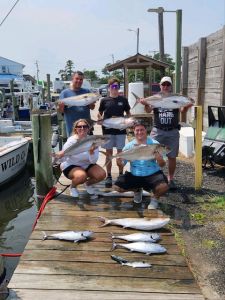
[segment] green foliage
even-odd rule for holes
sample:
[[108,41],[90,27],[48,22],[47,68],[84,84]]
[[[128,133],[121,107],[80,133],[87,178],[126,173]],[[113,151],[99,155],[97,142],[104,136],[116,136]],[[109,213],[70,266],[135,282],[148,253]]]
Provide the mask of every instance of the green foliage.
[[89,79],[91,83],[92,82],[97,81],[98,79],[97,71],[93,70],[84,70],[83,72],[86,79]]
[[203,224],[205,222],[206,216],[205,214],[201,213],[193,213],[190,215],[193,220],[194,220],[199,224]]
[[74,64],[72,60],[68,60],[66,63],[65,69],[61,69],[58,73],[63,81],[71,80],[73,72],[74,72],[73,68]]
[[204,248],[211,249],[219,247],[219,243],[216,241],[204,239],[203,241],[202,239],[202,245]]

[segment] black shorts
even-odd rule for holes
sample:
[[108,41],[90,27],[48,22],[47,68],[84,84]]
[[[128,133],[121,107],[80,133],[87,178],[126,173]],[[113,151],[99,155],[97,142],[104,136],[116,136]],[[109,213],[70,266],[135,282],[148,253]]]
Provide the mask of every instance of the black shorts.
[[153,190],[157,187],[156,186],[162,183],[168,183],[167,177],[164,174],[161,170],[149,176],[135,176],[130,173],[131,172],[127,172],[124,174],[119,176],[116,181],[115,185],[125,190],[134,190],[139,188],[143,188],[144,190],[149,191]]
[[[77,167],[82,168],[82,167],[75,165],[71,165],[69,166],[62,171],[66,178],[67,177],[69,180],[70,178],[68,176],[70,171],[74,168]],[[97,164],[91,164],[85,169],[84,169],[86,172],[93,166]]]

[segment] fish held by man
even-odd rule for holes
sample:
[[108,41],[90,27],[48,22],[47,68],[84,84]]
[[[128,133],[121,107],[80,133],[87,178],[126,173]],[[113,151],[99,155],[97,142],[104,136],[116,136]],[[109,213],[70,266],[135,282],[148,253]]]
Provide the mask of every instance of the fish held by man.
[[117,248],[123,248],[131,251],[132,252],[136,252],[145,253],[146,255],[155,254],[159,254],[167,252],[166,248],[160,245],[160,244],[145,242],[136,242],[125,244],[126,243],[120,244],[116,244],[118,243],[113,242],[112,249],[113,250]]
[[160,240],[160,235],[156,233],[132,233],[134,234],[124,235],[113,235],[112,233],[112,239],[120,239],[125,240],[129,242],[136,242],[140,241],[145,242],[156,242]]
[[113,255],[111,255],[111,258],[115,261],[119,263],[123,266],[129,266],[135,268],[147,268],[151,267],[151,264],[147,263],[143,261],[129,261],[119,256]]
[[104,223],[99,227],[103,227],[109,225],[114,225],[121,226],[124,228],[131,228],[139,230],[143,230],[147,231],[150,230],[154,230],[159,229],[167,225],[170,220],[170,218],[154,218],[150,219],[144,218],[132,218],[114,219],[110,219],[103,217],[100,216],[99,219]]
[[93,93],[88,93],[80,95],[76,96],[73,96],[61,99],[58,101],[64,103],[65,105],[69,107],[76,106],[86,106],[91,104],[97,101],[101,98],[101,95],[100,95]]
[[[169,152],[169,148],[164,145],[157,143],[148,145],[145,144],[137,145],[131,149],[125,150],[110,157],[108,163],[114,158],[120,158],[124,160],[130,161],[139,160],[148,160],[155,159],[155,155],[157,152],[161,154],[161,155],[165,155]],[[101,151],[100,152],[104,154],[106,153],[102,151]]]
[[93,236],[94,232],[88,230],[86,231],[67,231],[54,234],[48,235],[44,232],[43,233],[43,240],[61,240],[72,241],[75,243],[80,241],[84,241],[89,239]]
[[107,128],[109,128],[123,130],[130,127],[133,127],[136,122],[136,119],[132,117],[113,117],[106,119],[97,121],[97,123]]
[[[185,106],[190,106],[194,105],[194,101],[192,98],[185,96],[177,94],[171,94],[165,95],[161,93],[158,93],[158,94],[145,98],[144,99],[147,104],[152,106],[153,108],[172,109],[178,109]],[[133,107],[133,108],[139,103],[140,97],[139,97],[134,93],[132,91],[133,96],[135,97],[136,101]]]

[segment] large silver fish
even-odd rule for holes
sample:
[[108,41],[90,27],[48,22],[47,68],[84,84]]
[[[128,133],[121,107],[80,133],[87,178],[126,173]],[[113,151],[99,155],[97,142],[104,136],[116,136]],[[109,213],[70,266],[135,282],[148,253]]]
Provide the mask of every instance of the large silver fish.
[[[109,156],[109,161],[113,159],[114,158],[120,158],[124,160],[130,161],[139,160],[150,160],[155,159],[155,155],[158,151],[161,155],[167,154],[169,150],[168,147],[165,146],[161,144],[153,144],[149,145],[141,144],[142,145],[137,145],[131,149],[125,150],[110,157]],[[105,153],[101,151],[101,153],[105,154]]]
[[165,247],[164,247],[159,244],[152,243],[146,242],[137,242],[125,244],[117,244],[114,242],[112,246],[112,250],[113,250],[117,248],[124,248],[129,250],[132,252],[139,252],[147,254],[147,255],[155,253],[164,253],[167,251]]
[[[194,104],[194,100],[192,98],[185,96],[184,96],[177,94],[173,94],[165,95],[161,93],[145,98],[144,99],[147,103],[148,104],[155,108],[170,109],[178,109],[185,106],[192,104],[193,105]],[[135,107],[138,102],[140,98],[134,93],[132,91],[132,93],[136,99],[136,101],[133,107]]]
[[86,106],[91,104],[97,101],[101,98],[101,95],[98,95],[94,93],[86,93],[81,95],[64,98],[59,100],[59,102],[63,102],[65,105],[70,107],[75,106]]
[[151,264],[141,261],[134,261],[132,262],[125,259],[119,256],[113,255],[111,255],[111,258],[115,261],[119,263],[124,266],[129,266],[135,268],[147,268],[151,267]]
[[79,140],[75,143],[64,150],[64,155],[74,155],[82,153],[89,150],[92,146],[99,147],[105,144],[110,141],[110,136],[108,135],[90,135],[83,139]]
[[170,218],[154,218],[150,219],[142,218],[133,218],[113,219],[108,219],[104,217],[99,217],[102,222],[105,222],[99,227],[103,227],[110,224],[111,225],[116,225],[121,226],[124,228],[132,228],[140,230],[144,230],[148,231],[149,230],[153,230],[161,228],[166,225],[167,225],[170,220]]
[[135,118],[131,117],[114,117],[106,119],[99,121],[97,122],[107,128],[111,128],[116,129],[123,130],[129,127],[132,127],[135,123],[136,122]]
[[82,240],[87,240],[87,239],[92,237],[94,233],[92,231],[86,230],[88,231],[67,231],[59,233],[48,235],[44,232],[42,233],[44,234],[43,239],[44,240],[48,239],[61,240],[73,241],[75,243]]
[[131,242],[136,242],[140,241],[147,242],[158,242],[156,241],[160,240],[160,235],[156,233],[132,233],[134,234],[124,235],[113,235],[112,233],[112,239],[122,239]]

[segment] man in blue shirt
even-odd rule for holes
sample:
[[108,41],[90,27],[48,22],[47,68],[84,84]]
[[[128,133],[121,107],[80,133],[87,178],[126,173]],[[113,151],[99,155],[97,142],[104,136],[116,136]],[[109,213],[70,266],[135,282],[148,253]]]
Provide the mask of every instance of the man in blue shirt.
[[[123,175],[119,176],[115,183],[115,189],[119,192],[124,192],[128,190],[134,190],[134,202],[139,203],[142,201],[142,189],[149,191],[153,190],[154,197],[152,197],[148,209],[156,209],[158,206],[158,201],[159,197],[165,193],[168,189],[168,182],[166,177],[160,168],[165,165],[165,161],[159,152],[155,152],[155,159],[147,160],[136,160],[130,162],[130,172],[127,172]],[[147,135],[147,130],[144,124],[140,121],[134,125],[134,133],[135,139],[128,143],[122,150],[127,150],[132,148],[136,145],[146,144],[147,145],[159,143]],[[125,164],[127,161],[121,161]]]
[[[59,101],[58,109],[62,114],[63,112],[66,126],[67,138],[71,135],[74,122],[78,120],[79,119],[83,119],[90,120],[91,118],[90,113],[90,109],[94,110],[95,104],[93,104],[86,106],[79,106],[67,107],[64,103]],[[61,99],[79,95],[89,93],[90,91],[81,87],[83,83],[84,78],[84,74],[80,71],[77,71],[73,74],[70,88],[63,90],[60,95],[59,99]]]

